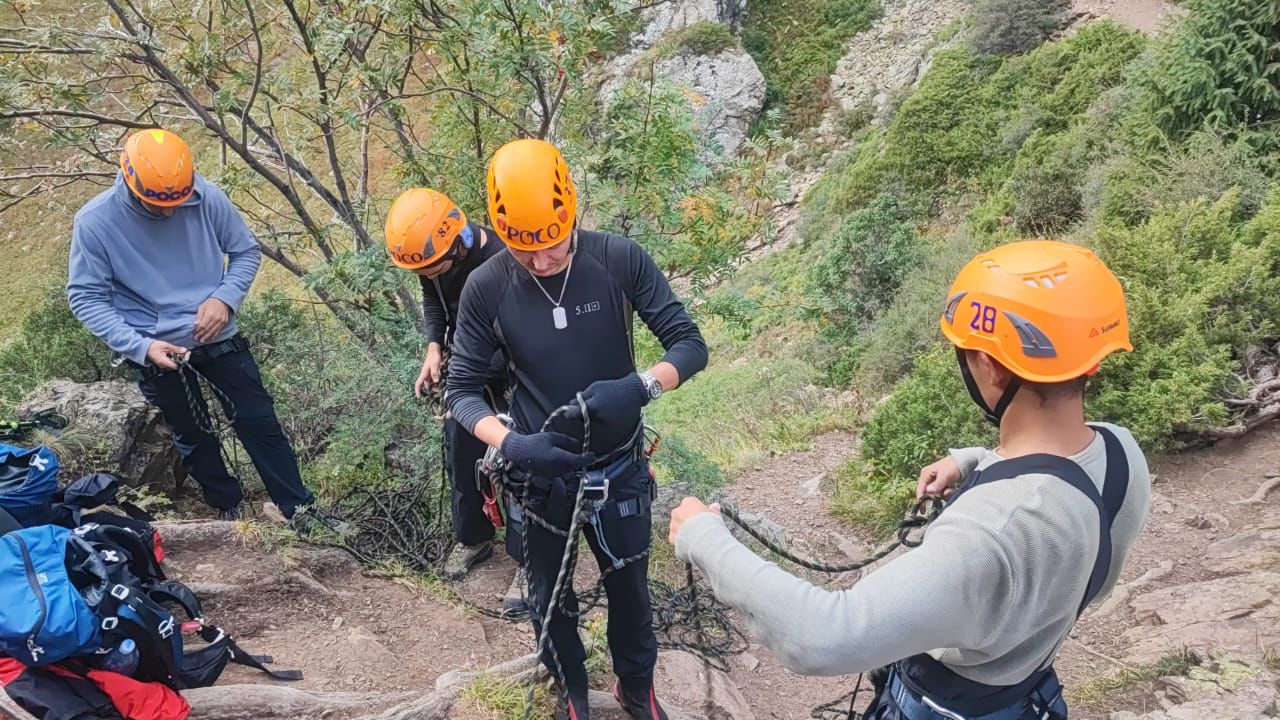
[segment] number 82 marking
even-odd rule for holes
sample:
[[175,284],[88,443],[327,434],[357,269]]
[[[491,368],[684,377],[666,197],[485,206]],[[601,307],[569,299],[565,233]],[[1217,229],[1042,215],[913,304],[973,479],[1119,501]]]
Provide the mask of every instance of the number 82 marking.
[[975,310],[973,317],[970,323],[970,328],[976,330],[987,333],[993,333],[995,329],[996,315],[997,309],[993,306],[989,306],[975,301],[970,304]]

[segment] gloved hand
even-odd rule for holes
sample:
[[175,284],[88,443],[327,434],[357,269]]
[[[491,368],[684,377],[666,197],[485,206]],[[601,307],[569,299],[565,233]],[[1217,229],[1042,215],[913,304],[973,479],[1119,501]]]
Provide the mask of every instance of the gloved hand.
[[510,431],[501,444],[500,451],[504,457],[522,469],[536,476],[552,478],[562,476],[590,465],[596,459],[593,453],[581,453],[581,441],[560,433],[552,432],[544,432],[528,435]]
[[[641,410],[650,400],[643,382],[637,373],[633,373],[618,379],[597,381],[588,386],[581,394],[591,421],[593,429],[597,426],[618,431],[626,431],[634,429],[640,418]],[[581,418],[581,407],[575,402],[572,410],[567,414],[572,418]]]

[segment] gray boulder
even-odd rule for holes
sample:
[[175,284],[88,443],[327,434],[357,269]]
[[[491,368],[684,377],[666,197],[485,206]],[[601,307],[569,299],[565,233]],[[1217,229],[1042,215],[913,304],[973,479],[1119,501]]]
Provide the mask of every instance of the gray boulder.
[[53,380],[40,385],[19,408],[19,413],[53,409],[68,417],[71,424],[55,444],[63,470],[63,480],[70,480],[88,472],[101,471],[114,473],[131,486],[154,484],[165,489],[175,484],[175,471],[182,473],[180,458],[159,410],[147,403],[135,384],[119,380],[85,383],[63,380]]
[[655,74],[693,93],[697,120],[702,133],[716,143],[727,157],[735,155],[746,140],[748,129],[763,108],[766,91],[765,80],[752,57],[742,49],[735,47],[707,56],[684,52],[656,63],[654,69]]
[[695,24],[708,22],[724,24],[734,32],[746,8],[745,0],[679,0],[657,6],[647,14],[645,27],[632,38],[631,50],[608,62],[600,71],[601,101],[607,106],[628,78],[637,78],[648,81],[650,68],[659,81],[671,83],[689,95],[700,131],[727,157],[735,156],[745,140],[748,128],[761,112],[765,99],[765,80],[751,56],[736,45],[703,56],[685,49],[677,49],[664,56],[659,47],[663,40]]

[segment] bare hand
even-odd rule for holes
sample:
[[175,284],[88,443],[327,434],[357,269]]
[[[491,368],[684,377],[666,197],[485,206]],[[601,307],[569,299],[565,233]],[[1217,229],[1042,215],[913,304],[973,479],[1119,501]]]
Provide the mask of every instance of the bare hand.
[[686,497],[672,512],[668,539],[671,544],[675,546],[678,533],[683,524],[690,519],[698,515],[709,512],[720,513],[720,507],[718,503],[714,503],[709,506],[705,504],[700,500],[694,497]]
[[146,353],[146,359],[152,364],[158,367],[171,370],[177,368],[175,358],[184,356],[189,352],[186,348],[162,341],[153,341],[149,346]]
[[961,481],[961,473],[955,459],[949,455],[922,469],[919,475],[916,492],[916,499],[920,500],[927,496],[938,496],[945,495],[949,489]]
[[414,385],[415,397],[421,399],[424,393],[440,381],[443,362],[443,356],[437,343],[430,343],[420,373]]
[[194,326],[194,338],[201,343],[214,341],[230,321],[230,308],[223,301],[211,297],[202,302],[197,311]]

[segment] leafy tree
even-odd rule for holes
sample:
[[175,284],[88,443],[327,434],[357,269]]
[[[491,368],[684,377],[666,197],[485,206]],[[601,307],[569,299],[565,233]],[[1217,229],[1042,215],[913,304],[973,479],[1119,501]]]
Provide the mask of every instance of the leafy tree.
[[[391,319],[421,312],[408,279],[390,268],[380,246],[381,214],[400,186],[425,184],[449,193],[474,219],[484,219],[484,168],[493,149],[515,137],[547,137],[562,146],[575,166],[592,173],[620,156],[640,167],[665,167],[661,185],[642,175],[609,172],[579,180],[602,200],[587,219],[600,227],[641,230],[672,245],[701,243],[715,228],[683,221],[687,205],[710,197],[704,188],[748,189],[744,194],[714,194],[715,212],[744,218],[733,238],[743,244],[758,228],[776,192],[763,188],[767,148],[713,171],[687,159],[702,145],[686,101],[650,79],[643,114],[626,105],[643,95],[635,90],[605,108],[584,79],[633,7],[627,0],[394,0],[281,1],[223,0],[202,5],[196,16],[129,0],[104,0],[105,18],[93,26],[79,14],[69,17],[18,8],[13,0],[0,0],[14,8],[18,23],[0,42],[0,132],[9,132],[0,154],[0,210],[79,180],[107,184],[115,176],[121,139],[132,129],[165,125],[188,136],[200,155],[202,172],[226,189],[256,230],[264,255],[298,278],[362,340],[373,343],[379,334],[371,318]],[[725,257],[684,252],[681,260],[725,263]],[[608,197],[638,193],[643,185],[644,201],[609,202]]]

